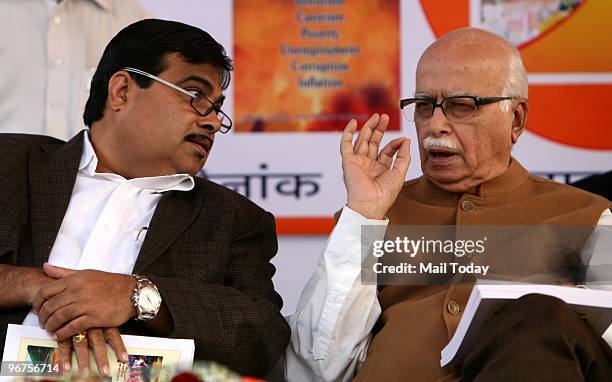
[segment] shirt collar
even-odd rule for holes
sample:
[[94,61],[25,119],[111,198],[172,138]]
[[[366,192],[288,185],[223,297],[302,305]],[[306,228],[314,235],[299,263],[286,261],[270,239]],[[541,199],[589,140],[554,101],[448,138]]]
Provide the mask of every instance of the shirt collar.
[[92,144],[89,138],[89,131],[85,131],[83,139],[83,149],[79,166],[79,173],[91,177],[101,177],[111,181],[124,182],[128,182],[132,185],[139,188],[152,190],[153,193],[163,193],[169,191],[189,191],[193,189],[195,184],[193,177],[187,174],[176,174],[163,176],[135,178],[131,179],[126,179],[117,174],[105,173],[97,173],[96,170],[98,163],[98,159]]
[[89,131],[86,130],[83,135],[83,149],[79,166],[79,171],[89,176],[95,176],[95,169],[97,168],[98,160],[92,145],[89,139]]

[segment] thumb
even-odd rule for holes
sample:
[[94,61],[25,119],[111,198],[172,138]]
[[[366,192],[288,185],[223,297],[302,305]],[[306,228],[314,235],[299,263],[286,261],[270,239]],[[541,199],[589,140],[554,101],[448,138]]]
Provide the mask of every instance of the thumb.
[[52,278],[58,279],[61,278],[68,276],[74,273],[76,271],[69,269],[60,267],[52,265],[49,263],[44,263],[43,265],[43,269],[46,275]]

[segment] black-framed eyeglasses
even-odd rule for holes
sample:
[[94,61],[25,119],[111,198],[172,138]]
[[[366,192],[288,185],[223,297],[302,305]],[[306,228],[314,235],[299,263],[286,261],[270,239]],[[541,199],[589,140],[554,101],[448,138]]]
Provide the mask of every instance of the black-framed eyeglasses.
[[121,70],[145,76],[161,83],[191,97],[190,104],[194,111],[203,116],[206,116],[214,110],[217,117],[221,123],[220,132],[225,134],[232,128],[232,120],[216,105],[212,101],[202,94],[184,89],[163,79],[142,70],[130,67],[123,67]]
[[407,120],[413,122],[426,122],[432,117],[437,107],[440,107],[442,111],[448,120],[456,122],[468,120],[475,114],[479,106],[511,99],[516,97],[481,97],[465,95],[459,96],[443,97],[442,101],[437,104],[435,99],[419,98],[409,98],[400,100],[400,107]]

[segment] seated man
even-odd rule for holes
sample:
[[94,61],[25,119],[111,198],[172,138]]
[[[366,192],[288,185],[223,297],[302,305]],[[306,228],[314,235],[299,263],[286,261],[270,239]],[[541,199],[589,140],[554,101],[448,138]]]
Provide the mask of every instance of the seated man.
[[612,380],[612,351],[601,338],[561,301],[546,296],[536,295],[514,301],[487,323],[483,331],[486,335],[459,367],[440,367],[440,352],[452,337],[461,318],[471,287],[463,285],[365,285],[361,282],[361,245],[383,237],[361,237],[361,225],[431,225],[456,227],[460,225],[582,225],[611,224],[610,202],[600,197],[568,186],[532,176],[511,156],[511,149],[523,131],[528,113],[526,72],[517,50],[500,37],[482,30],[466,28],[451,32],[432,44],[423,54],[417,66],[415,97],[401,101],[407,115],[416,125],[423,177],[403,183],[409,160],[408,142],[401,139],[393,141],[379,152],[379,147],[389,117],[374,115],[363,127],[353,146],[352,139],[357,123],[351,120],[344,133],[341,145],[342,163],[347,194],[347,201],[316,271],[303,291],[296,313],[289,320],[293,335],[287,352],[286,371],[288,380],[363,381],[450,381],[467,380],[490,381],[607,381]]
[[2,163],[0,167],[0,216],[3,223],[0,232],[0,346],[4,346],[7,323],[40,324],[61,343],[63,365],[68,369],[73,345],[81,369],[87,368],[88,346],[93,350],[99,371],[109,373],[104,341],[110,342],[120,360],[128,361],[119,333],[195,339],[195,358],[218,361],[241,373],[263,375],[274,366],[288,343],[289,329],[279,310],[283,304],[271,281],[275,268],[269,263],[277,249],[273,216],[242,196],[207,180],[194,177],[208,159],[217,131],[227,132],[233,123],[221,109],[233,66],[223,47],[204,31],[178,22],[149,19],[133,23],[119,32],[106,47],[94,77],[83,118],[89,128],[67,142],[48,137],[16,134],[0,134]]

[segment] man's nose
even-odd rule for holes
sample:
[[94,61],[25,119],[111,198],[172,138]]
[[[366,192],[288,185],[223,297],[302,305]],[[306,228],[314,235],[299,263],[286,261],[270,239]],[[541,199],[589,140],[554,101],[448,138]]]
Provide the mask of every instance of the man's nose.
[[428,133],[434,136],[438,136],[448,134],[450,134],[452,130],[452,126],[445,114],[441,106],[433,108],[433,113],[431,117],[427,126]]
[[198,126],[202,128],[206,129],[212,134],[218,132],[221,128],[221,122],[218,117],[217,113],[214,109],[205,116],[201,116],[198,121]]

